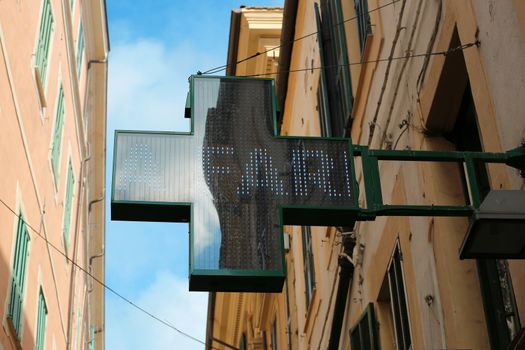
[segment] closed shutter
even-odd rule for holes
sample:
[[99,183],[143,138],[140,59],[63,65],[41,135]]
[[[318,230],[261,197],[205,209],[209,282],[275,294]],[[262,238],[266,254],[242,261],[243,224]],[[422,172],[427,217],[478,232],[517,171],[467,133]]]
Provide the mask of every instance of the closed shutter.
[[9,312],[8,314],[12,321],[15,330],[18,337],[20,337],[20,333],[22,320],[22,306],[24,298],[24,290],[25,278],[27,267],[27,261],[29,238],[27,228],[22,215],[19,216],[16,238],[13,265],[13,273],[10,297]]
[[320,12],[318,3],[314,3],[317,27],[317,37],[319,46],[320,58],[320,75],[317,94],[319,116],[320,118],[321,136],[330,137],[332,133],[331,134],[330,112],[328,94],[327,80],[325,64],[323,39]]
[[82,21],[81,19],[80,24],[80,25],[77,44],[77,58],[76,56],[77,72],[78,78],[80,78],[83,58],[85,42],[84,39],[84,33]]
[[54,130],[53,134],[52,149],[52,168],[55,178],[57,185],[58,181],[60,166],[60,159],[61,143],[63,126],[64,116],[64,97],[63,88],[61,84],[59,90],[56,113]]
[[72,165],[71,160],[69,162],[68,171],[66,191],[66,196],[64,212],[64,218],[63,231],[64,241],[66,249],[66,253],[69,246],[70,240],[70,232],[71,220],[72,204],[74,188],[74,178]]
[[35,350],[43,350],[45,346],[45,335],[47,319],[47,313],[48,313],[46,304],[42,289],[40,289],[38,305],[37,326],[37,332]]
[[35,63],[38,68],[40,74],[40,78],[41,82],[45,85],[47,67],[48,65],[51,37],[54,22],[52,12],[51,5],[49,0],[44,0],[41,20],[37,50],[36,55],[36,61]]

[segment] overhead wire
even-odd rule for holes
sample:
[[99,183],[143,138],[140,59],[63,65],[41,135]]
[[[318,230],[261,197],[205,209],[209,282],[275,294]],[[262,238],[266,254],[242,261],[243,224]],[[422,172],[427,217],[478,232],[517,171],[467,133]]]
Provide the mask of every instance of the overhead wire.
[[[0,198],[0,202],[14,215],[28,227],[41,239],[48,245],[70,262],[77,268],[114,295],[131,305],[134,308],[167,327],[187,338],[201,344],[206,345],[206,342],[203,341],[181,330],[167,321],[164,320],[145,309],[132,301],[111,287],[106,284],[70,258],[59,248],[52,243],[46,238],[28,222],[23,218],[17,214],[17,212],[10,207],[4,200]],[[210,345],[211,349],[218,350],[218,349]]]
[[[319,30],[314,32],[310,33],[294,39],[287,43],[279,45],[263,51],[259,52],[259,51],[253,54],[235,62],[229,63],[201,72],[199,70],[198,74],[214,74],[222,71],[233,65],[236,65],[244,62],[264,54],[270,52],[274,51],[284,46],[307,38],[318,34]],[[401,1],[402,0],[393,0],[393,1],[377,7],[368,11],[367,13],[370,14],[377,11]],[[346,23],[353,20],[355,20],[360,16],[354,16],[332,25],[336,27]]]
[[410,54],[394,57],[375,59],[377,60],[369,60],[357,62],[351,62],[347,64],[335,65],[329,65],[314,67],[303,68],[293,69],[286,71],[280,71],[276,72],[253,74],[245,75],[241,75],[238,77],[255,77],[275,75],[282,73],[292,73],[306,71],[317,70],[329,68],[333,68],[349,66],[362,65],[372,63],[376,63],[385,62],[391,60],[398,60],[416,58],[431,56],[438,56],[442,55],[445,56],[458,51],[462,51],[466,49],[474,46],[479,47],[480,41],[479,40],[472,42],[468,43],[446,50],[432,52],[428,52],[410,55]]

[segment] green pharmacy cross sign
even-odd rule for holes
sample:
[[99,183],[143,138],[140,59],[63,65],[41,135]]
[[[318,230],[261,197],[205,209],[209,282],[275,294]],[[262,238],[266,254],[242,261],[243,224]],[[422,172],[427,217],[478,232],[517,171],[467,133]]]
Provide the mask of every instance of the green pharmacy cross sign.
[[191,131],[186,133],[117,131],[115,137],[115,147],[111,215],[113,220],[180,222],[190,222],[190,291],[253,291],[280,292],[285,278],[285,266],[282,229],[285,224],[308,225],[332,225],[353,226],[359,213],[351,141],[343,138],[285,137],[277,136],[276,109],[273,80],[207,76],[194,76],[190,79]]

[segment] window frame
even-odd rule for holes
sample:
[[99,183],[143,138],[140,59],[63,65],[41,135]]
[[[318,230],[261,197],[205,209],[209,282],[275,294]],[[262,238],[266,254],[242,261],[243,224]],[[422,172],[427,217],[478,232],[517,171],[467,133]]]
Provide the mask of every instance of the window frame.
[[[379,296],[378,301],[388,303],[391,315],[392,325],[392,335],[397,350],[403,350],[412,349],[413,344],[412,339],[412,332],[410,322],[410,315],[404,273],[402,264],[403,256],[399,240],[397,238],[392,255],[385,273]],[[393,278],[397,284],[392,285]]]

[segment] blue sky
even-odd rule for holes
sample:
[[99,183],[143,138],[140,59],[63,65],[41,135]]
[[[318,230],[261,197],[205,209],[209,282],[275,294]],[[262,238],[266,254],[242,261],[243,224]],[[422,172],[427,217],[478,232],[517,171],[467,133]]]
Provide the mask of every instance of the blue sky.
[[[189,75],[225,64],[231,9],[244,5],[255,6],[282,6],[283,1],[268,0],[243,2],[230,0],[175,1],[171,0],[107,0],[107,6],[111,47],[109,62],[107,177],[109,195],[114,129],[187,131],[188,124],[183,115]],[[108,194],[106,233],[106,284],[142,307],[181,330],[204,341],[206,324],[207,293],[188,293],[188,226],[184,224],[162,224],[110,221]],[[141,313],[110,293],[106,293],[106,348],[114,350],[153,349],[204,349],[203,345],[187,338]]]

